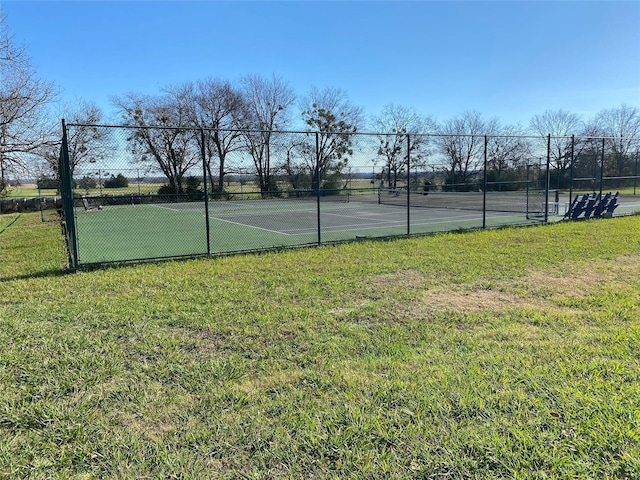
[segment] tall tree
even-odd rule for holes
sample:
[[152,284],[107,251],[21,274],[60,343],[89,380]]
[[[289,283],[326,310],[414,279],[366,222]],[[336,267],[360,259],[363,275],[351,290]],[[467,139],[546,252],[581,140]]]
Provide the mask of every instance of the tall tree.
[[320,187],[325,181],[325,186],[333,186],[334,181],[346,165],[348,158],[352,153],[352,147],[354,136],[362,121],[362,109],[352,104],[346,91],[335,87],[326,87],[321,90],[314,87],[301,102],[302,118],[306,126],[314,135],[308,135],[303,151],[303,155],[310,170],[320,182]]
[[255,75],[247,75],[241,79],[242,95],[244,100],[243,133],[243,138],[253,160],[260,190],[263,196],[276,189],[275,181],[272,177],[272,141],[276,130],[284,128],[289,120],[288,109],[296,98],[290,85],[282,79],[274,75],[269,79]]
[[130,93],[122,97],[113,97],[112,101],[126,124],[132,127],[130,138],[133,153],[139,155],[140,161],[149,163],[149,157],[152,165],[157,166],[167,179],[172,193],[184,193],[183,180],[188,170],[200,163],[200,157],[194,138],[194,131],[189,122],[188,110],[183,99],[177,98],[173,95],[151,96]]
[[108,147],[106,143],[109,131],[103,127],[98,126],[102,120],[103,114],[100,108],[92,102],[80,101],[68,113],[65,117],[69,123],[76,125],[70,133],[68,138],[69,154],[72,171],[78,166],[90,163],[94,163],[102,159],[106,156]]
[[56,97],[53,83],[39,79],[24,49],[15,45],[8,29],[5,18],[0,11],[0,196],[6,192],[9,174],[28,170],[31,162],[44,145],[53,144],[58,135],[55,123],[49,120],[47,107]]
[[546,110],[543,114],[534,116],[530,122],[530,129],[532,133],[541,137],[540,146],[540,150],[546,151],[547,136],[551,134],[550,161],[557,170],[558,176],[562,178],[566,177],[571,163],[571,136],[583,130],[584,126],[582,118],[577,114],[560,109],[558,110]]
[[[61,115],[66,121],[67,129],[67,143],[72,176],[80,170],[85,170],[79,174],[86,177],[92,177],[96,172],[86,170],[88,166],[106,158],[110,148],[108,141],[110,137],[111,129],[98,125],[102,120],[102,112],[95,104],[82,100],[77,100],[74,104],[65,106],[62,110]],[[61,140],[59,136],[56,141],[42,145],[38,152],[40,157],[45,162],[33,163],[36,168],[35,175],[39,181],[50,181],[51,176],[58,177],[58,168]]]
[[436,130],[436,124],[432,118],[419,115],[413,108],[388,103],[383,109],[381,115],[373,117],[372,122],[378,142],[377,155],[382,158],[385,163],[385,170],[387,174],[387,183],[389,187],[395,189],[399,175],[407,171],[407,158],[411,159],[413,165],[417,165],[423,160],[430,137],[426,136]]
[[637,152],[640,147],[640,108],[623,105],[617,108],[601,110],[596,116],[595,121],[599,132],[602,136],[607,137],[606,144],[611,154],[608,167],[608,174],[621,176],[627,174],[632,173],[630,157],[632,153]]
[[[72,173],[79,167],[85,167],[106,157],[109,149],[108,141],[110,130],[100,125],[103,118],[102,110],[92,102],[79,100],[63,109],[62,116],[67,122],[69,159]],[[56,172],[58,164],[60,141],[56,141],[55,144],[48,144],[43,146],[40,155],[47,163],[49,172]]]
[[[171,93],[177,98],[183,100],[191,118],[190,121],[196,128],[204,130],[204,139],[199,133],[196,137],[199,146],[204,148],[207,168],[212,190],[223,191],[225,174],[229,173],[227,162],[228,155],[242,147],[240,128],[243,126],[244,104],[242,93],[227,80],[208,78],[200,81],[188,83],[167,89]],[[214,168],[217,161],[217,171],[214,176]]]
[[487,172],[489,181],[496,182],[491,188],[499,190],[507,189],[524,188],[524,184],[516,183],[527,178],[519,175],[526,166],[526,161],[531,155],[532,147],[528,139],[524,137],[524,132],[519,125],[501,125],[497,119],[491,119],[484,130],[487,135]]
[[486,132],[486,123],[479,112],[473,111],[468,111],[443,122],[439,127],[438,131],[439,135],[436,139],[440,152],[446,159],[445,183],[451,185],[454,190],[465,190],[469,188],[468,184],[476,177],[482,162],[482,150],[484,142],[483,136]]

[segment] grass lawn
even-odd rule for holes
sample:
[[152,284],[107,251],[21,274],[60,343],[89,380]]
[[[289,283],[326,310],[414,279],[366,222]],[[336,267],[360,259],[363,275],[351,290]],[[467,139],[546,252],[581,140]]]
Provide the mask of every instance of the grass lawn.
[[113,267],[62,275],[60,268],[65,262],[58,225],[40,223],[39,214],[0,215],[0,478],[301,478],[337,479],[640,478],[640,216],[536,227],[442,234],[429,237],[353,243],[305,250]]

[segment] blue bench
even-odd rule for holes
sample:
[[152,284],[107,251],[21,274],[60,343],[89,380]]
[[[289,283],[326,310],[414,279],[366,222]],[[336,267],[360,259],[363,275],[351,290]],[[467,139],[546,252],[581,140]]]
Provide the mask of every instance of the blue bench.
[[619,191],[616,194],[608,193],[603,196],[594,192],[593,194],[576,195],[564,217],[565,219],[576,220],[581,217],[584,219],[594,218],[611,217],[615,209],[618,205]]

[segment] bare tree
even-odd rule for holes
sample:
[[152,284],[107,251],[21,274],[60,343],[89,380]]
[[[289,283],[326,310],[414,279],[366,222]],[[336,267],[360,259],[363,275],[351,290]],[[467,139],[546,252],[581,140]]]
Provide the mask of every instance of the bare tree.
[[[61,115],[66,119],[67,143],[71,171],[72,175],[82,169],[105,158],[109,148],[107,141],[110,137],[110,130],[98,124],[102,121],[102,112],[94,103],[79,100],[72,105],[68,105],[63,108]],[[56,141],[43,145],[39,150],[39,156],[45,161],[40,163],[39,168],[35,173],[39,183],[55,181],[51,177],[57,178],[59,174],[58,169],[61,140],[59,136]],[[85,180],[95,184],[95,180],[88,180],[95,172],[84,171]]]
[[596,178],[599,175],[600,163],[602,152],[602,130],[595,117],[585,122],[581,130],[576,133],[575,137],[572,137],[573,143],[573,162],[572,166],[573,170],[574,186],[576,177],[582,179],[576,184],[584,186],[584,182],[588,181],[591,187],[595,190]]
[[6,191],[9,173],[28,170],[31,162],[44,145],[52,144],[56,138],[55,125],[48,117],[47,106],[55,99],[56,95],[53,84],[39,79],[24,49],[15,45],[9,33],[4,16],[0,12],[0,196]]
[[304,123],[314,134],[308,136],[303,149],[303,156],[310,171],[314,173],[315,183],[319,178],[321,186],[333,188],[335,187],[335,180],[347,164],[348,158],[352,153],[353,136],[357,131],[362,121],[362,109],[352,104],[346,91],[335,87],[326,87],[321,90],[313,87],[301,101],[300,106]]
[[525,178],[520,174],[526,166],[526,161],[531,155],[531,144],[524,136],[525,132],[518,125],[501,125],[496,118],[487,123],[485,130],[487,137],[487,173],[489,181],[496,183],[490,188],[499,190],[519,188],[517,181]]
[[[78,166],[83,167],[101,160],[106,156],[108,148],[109,129],[99,126],[103,118],[103,114],[100,108],[92,102],[79,100],[73,104],[65,107],[62,114],[67,124],[69,157],[72,174]],[[59,155],[60,141],[54,142],[56,143],[44,145],[39,155],[47,162],[48,170],[57,173]]]
[[436,130],[435,121],[430,117],[421,116],[412,108],[398,105],[388,104],[383,109],[381,115],[372,117],[373,129],[377,132],[378,147],[377,155],[383,158],[387,175],[387,183],[390,188],[395,189],[399,175],[407,171],[407,159],[410,158],[413,164],[417,165],[423,160],[429,140],[427,134],[432,133]]
[[260,190],[263,195],[267,195],[270,191],[275,190],[275,183],[272,174],[271,148],[274,131],[282,128],[288,123],[288,109],[295,100],[295,96],[289,84],[275,75],[268,79],[255,75],[247,75],[241,80],[244,109],[243,126],[246,130],[242,135],[253,160]]
[[187,172],[199,163],[200,159],[193,136],[194,131],[189,122],[188,110],[185,106],[184,99],[177,98],[173,95],[151,96],[130,93],[122,97],[115,97],[111,100],[118,110],[124,122],[132,127],[130,140],[134,154],[139,154],[142,162],[149,163],[149,156],[152,165],[157,165],[169,182],[169,190],[174,193],[183,193],[183,179]]
[[546,150],[547,135],[551,135],[550,161],[557,170],[559,178],[566,177],[571,164],[571,149],[572,141],[571,136],[583,130],[584,124],[579,115],[560,109],[558,110],[546,110],[543,114],[534,116],[530,122],[530,129],[532,133],[541,137],[541,145]]
[[[242,147],[240,129],[243,125],[244,104],[241,92],[231,85],[230,81],[208,78],[194,83],[190,82],[179,86],[167,89],[174,97],[183,99],[191,117],[190,121],[196,128],[204,130],[204,145],[202,136],[198,134],[196,138],[199,146],[204,148],[207,169],[212,190],[223,191],[225,174],[229,173],[227,162],[228,155]],[[217,160],[217,175],[214,175],[214,168]]]
[[640,146],[640,110],[636,107],[631,107],[624,104],[617,108],[601,110],[596,116],[595,121],[599,134],[607,138],[606,143],[612,155],[609,162],[609,174],[622,176],[631,173],[631,166],[630,157],[633,152],[637,152]]
[[105,158],[107,152],[108,146],[106,142],[109,130],[99,126],[103,118],[103,114],[100,108],[93,103],[85,101],[80,101],[65,116],[68,122],[76,125],[68,137],[69,153],[71,167],[73,172],[77,166],[82,166],[88,163],[94,163]]
[[445,183],[450,185],[453,190],[465,190],[469,188],[468,184],[478,173],[482,160],[482,152],[486,123],[482,118],[480,113],[473,111],[469,111],[443,122],[438,129],[439,135],[436,140],[440,151],[446,159],[447,165]]

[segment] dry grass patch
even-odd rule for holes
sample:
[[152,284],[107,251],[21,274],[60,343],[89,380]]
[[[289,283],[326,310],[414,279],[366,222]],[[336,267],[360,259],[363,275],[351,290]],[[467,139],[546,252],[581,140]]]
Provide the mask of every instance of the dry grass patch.
[[413,270],[405,270],[377,276],[370,282],[372,291],[377,293],[390,290],[422,292],[419,296],[419,300],[409,305],[397,305],[396,313],[404,312],[406,317],[429,317],[439,312],[448,311],[465,314],[489,311],[498,314],[507,310],[516,309],[538,311],[545,314],[559,314],[568,315],[577,314],[577,311],[562,304],[567,300],[579,301],[600,290],[604,287],[611,289],[621,288],[637,281],[637,273],[640,269],[640,257],[622,256],[590,263],[583,269],[573,268],[565,272],[555,268],[551,270],[533,270],[517,279],[472,284],[427,286],[430,280],[426,274]]
[[605,285],[611,286],[620,285],[626,285],[630,282],[637,282],[638,274],[640,270],[640,257],[623,256],[605,260],[586,265],[584,269],[573,269],[568,272],[557,272],[539,271],[531,272],[526,278],[526,282],[530,287],[531,291],[544,296],[550,295],[575,296],[582,296]]
[[302,372],[281,371],[267,376],[250,378],[238,383],[234,386],[234,390],[248,396],[265,394],[265,392],[286,389],[290,389],[294,388],[301,378]]
[[422,272],[409,269],[405,269],[389,274],[384,274],[375,276],[370,283],[372,290],[384,289],[388,287],[403,289],[414,289],[423,286],[427,280],[427,276]]
[[493,289],[489,290],[479,290],[462,288],[450,289],[439,288],[436,290],[431,290],[424,293],[422,300],[422,304],[427,311],[432,310],[454,310],[463,313],[472,313],[487,310],[497,312],[507,308],[541,308],[544,304],[538,300],[531,298],[522,298],[515,294]]

